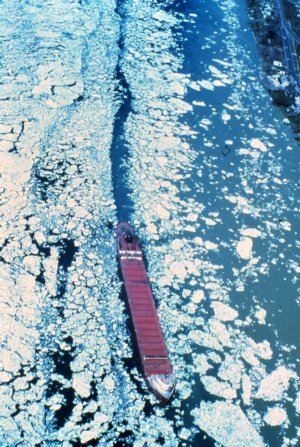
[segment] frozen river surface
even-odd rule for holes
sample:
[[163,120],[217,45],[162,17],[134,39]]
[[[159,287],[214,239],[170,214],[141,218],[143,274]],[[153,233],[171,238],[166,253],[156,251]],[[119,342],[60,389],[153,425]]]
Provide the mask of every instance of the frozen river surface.
[[[0,69],[0,199],[1,203],[0,262],[0,447],[131,447],[288,447],[300,444],[299,319],[299,258],[299,146],[280,110],[276,109],[258,81],[259,62],[244,0],[166,0],[69,0],[2,0],[0,7],[1,62]],[[176,396],[167,408],[160,407],[145,386],[133,348],[115,254],[115,226],[119,219],[131,220],[141,236],[158,309],[177,380]]]

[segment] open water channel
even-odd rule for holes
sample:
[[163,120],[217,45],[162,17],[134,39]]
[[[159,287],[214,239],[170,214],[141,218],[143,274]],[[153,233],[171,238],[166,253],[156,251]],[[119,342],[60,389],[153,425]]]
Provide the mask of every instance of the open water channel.
[[[299,145],[280,109],[276,108],[258,80],[259,60],[244,0],[165,0],[86,0],[74,1],[3,0],[0,5],[1,64],[0,119],[0,198],[1,202],[0,261],[0,446],[125,447],[283,447],[300,445],[299,337],[299,202]],[[160,407],[145,386],[133,348],[115,253],[115,227],[118,220],[130,220],[141,237],[160,317],[177,381],[175,397],[167,408]]]

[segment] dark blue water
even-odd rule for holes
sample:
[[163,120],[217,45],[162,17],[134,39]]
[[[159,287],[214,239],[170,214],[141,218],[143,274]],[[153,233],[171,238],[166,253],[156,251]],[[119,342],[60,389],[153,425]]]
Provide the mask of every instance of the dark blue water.
[[[162,225],[160,232],[160,251],[170,253],[167,244],[178,237],[184,241],[181,256],[185,260],[184,249],[188,259],[203,261],[202,278],[201,285],[209,280],[218,282],[217,292],[227,302],[228,294],[232,306],[240,313],[242,331],[230,331],[235,340],[229,352],[239,358],[243,344],[252,340],[259,344],[267,340],[273,352],[263,367],[270,372],[283,364],[295,371],[299,370],[298,332],[297,323],[299,316],[295,270],[289,267],[293,262],[297,244],[298,226],[294,211],[298,201],[297,174],[299,167],[298,145],[280,110],[273,106],[272,101],[259,82],[259,59],[254,38],[251,32],[245,3],[240,4],[216,2],[211,4],[187,1],[172,4],[171,10],[183,17],[191,17],[173,30],[177,43],[175,54],[180,54],[182,62],[181,73],[189,77],[191,81],[221,79],[224,83],[221,87],[204,84],[200,90],[188,89],[184,99],[190,104],[194,101],[203,103],[176,121],[197,133],[191,138],[185,137],[193,151],[190,156],[191,167],[182,166],[183,181],[175,182],[172,173],[163,176],[157,171],[155,158],[149,168],[149,190],[153,191],[141,200],[138,196],[148,185],[135,174],[131,181],[137,191],[135,195],[137,220],[143,219],[141,208],[147,212],[146,202],[159,201],[160,193],[150,187],[151,182],[158,184],[166,179],[178,187],[181,201],[168,224]],[[252,418],[256,413],[254,425],[261,433],[268,445],[282,445],[283,432],[278,426],[270,427],[262,421],[269,407],[278,402],[276,398],[264,402],[254,397],[262,379],[257,368],[246,365],[252,379],[252,404],[241,403],[242,410]],[[213,394],[207,393],[198,379],[192,375],[191,396],[181,404],[184,412],[184,427],[190,429],[196,436],[189,438],[189,445],[214,445],[214,441],[205,439],[205,433],[193,429],[193,421],[188,411],[202,401],[216,402]],[[246,265],[245,258],[237,256],[236,248],[241,230],[247,232],[247,228],[259,230],[260,238],[251,240],[255,249],[254,261]],[[163,300],[170,296],[176,306],[180,306],[182,288],[193,293],[196,281],[181,281],[182,286],[169,284],[169,291],[159,289],[159,279],[157,293]],[[195,226],[196,234],[184,230],[189,223],[186,219],[186,203],[190,204],[194,212],[204,209],[202,223]],[[192,248],[195,235],[216,242],[219,249],[202,253]],[[154,250],[151,235],[145,236],[150,246],[148,250],[153,256],[152,273],[156,281],[167,266],[157,267],[155,263],[164,259]],[[142,176],[143,171],[134,164],[138,161],[138,140],[143,136],[143,125],[131,142],[132,163]],[[279,403],[286,408],[291,422],[285,433],[293,439],[295,423],[294,408],[283,398]],[[198,312],[208,324],[211,313],[210,301],[206,300]],[[268,316],[265,323],[258,322],[254,315],[262,307]],[[219,433],[218,441],[227,445],[226,436],[222,438],[222,428],[214,427],[209,433]],[[139,119],[131,115],[130,132],[134,133],[134,125],[139,126]],[[128,67],[129,87],[136,88],[134,76]],[[257,443],[248,437],[248,441],[236,440],[234,445]],[[141,117],[148,116],[147,105],[142,103]],[[289,388],[290,395],[295,397],[296,379]],[[188,327],[178,332],[189,341]],[[220,273],[209,267],[210,263],[220,265]],[[210,350],[193,347],[195,353],[206,353]],[[153,214],[149,220],[157,226],[158,218]],[[187,354],[186,363],[198,367]],[[170,187],[170,210],[174,204]],[[211,371],[218,376],[218,366]],[[217,217],[217,222],[211,223],[211,217]],[[216,294],[210,294],[213,300],[218,299]],[[228,355],[228,349],[224,348],[223,354]],[[214,72],[209,66],[218,67]],[[146,223],[150,217],[144,217]]]

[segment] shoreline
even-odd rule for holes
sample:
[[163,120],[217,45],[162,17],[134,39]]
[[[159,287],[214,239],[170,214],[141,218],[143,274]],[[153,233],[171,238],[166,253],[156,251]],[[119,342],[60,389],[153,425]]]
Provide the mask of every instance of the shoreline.
[[300,26],[300,8],[291,0],[270,0],[272,1],[247,0],[247,3],[252,30],[254,34],[261,61],[261,68],[260,79],[262,83],[272,97],[275,104],[281,108],[291,123],[296,134],[296,138],[300,140]]

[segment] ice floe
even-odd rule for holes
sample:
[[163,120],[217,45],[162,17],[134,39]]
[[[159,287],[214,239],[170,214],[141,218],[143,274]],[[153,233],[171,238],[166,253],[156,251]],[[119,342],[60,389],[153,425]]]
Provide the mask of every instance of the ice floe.
[[288,419],[286,411],[283,408],[279,407],[272,407],[271,409],[270,407],[264,417],[264,420],[268,425],[273,426],[279,426],[288,423]]
[[233,309],[229,306],[228,305],[221,302],[216,301],[212,303],[212,305],[216,318],[220,319],[222,321],[230,321],[236,319],[238,316],[238,312],[234,309]]
[[267,313],[265,309],[258,309],[255,313],[255,317],[256,317],[260,324],[266,324],[266,319]]
[[261,237],[262,236],[262,232],[259,230],[255,228],[246,228],[241,230],[241,234],[246,237],[253,238]]
[[90,372],[78,372],[80,373],[75,373],[73,374],[72,385],[75,390],[82,398],[86,398],[90,396],[90,385],[92,378],[92,373]]
[[201,302],[205,297],[203,290],[198,290],[194,292],[191,299],[192,299],[192,302],[197,304]]
[[266,146],[261,140],[257,138],[254,138],[250,140],[250,144],[252,148],[258,149],[262,152],[266,152],[267,150]]
[[256,393],[255,397],[259,399],[263,399],[269,401],[278,401],[284,398],[285,394],[289,388],[290,382],[292,379],[297,377],[296,373],[289,369],[284,366],[279,366],[278,368],[263,379]]
[[252,256],[252,252],[253,242],[251,238],[247,237],[243,238],[238,242],[236,246],[236,250],[238,254],[242,259],[246,260],[251,258]]
[[251,402],[252,392],[252,383],[250,378],[247,374],[243,374],[242,377],[242,396],[244,404],[249,406]]
[[265,445],[262,439],[257,432],[239,406],[226,402],[202,402],[199,408],[192,411],[196,424],[210,436],[225,447],[247,447],[251,446],[260,447],[264,447]]
[[230,119],[231,121],[231,115],[225,112],[223,112],[222,115],[222,119],[225,123],[229,121]]
[[201,80],[197,82],[199,83],[199,85],[203,88],[209,90],[214,90],[214,85],[211,81],[207,80]]
[[213,376],[203,375],[201,378],[202,383],[207,391],[211,394],[219,397],[223,397],[225,399],[232,399],[236,398],[237,395],[235,390],[233,389],[231,385],[225,382],[219,380]]

